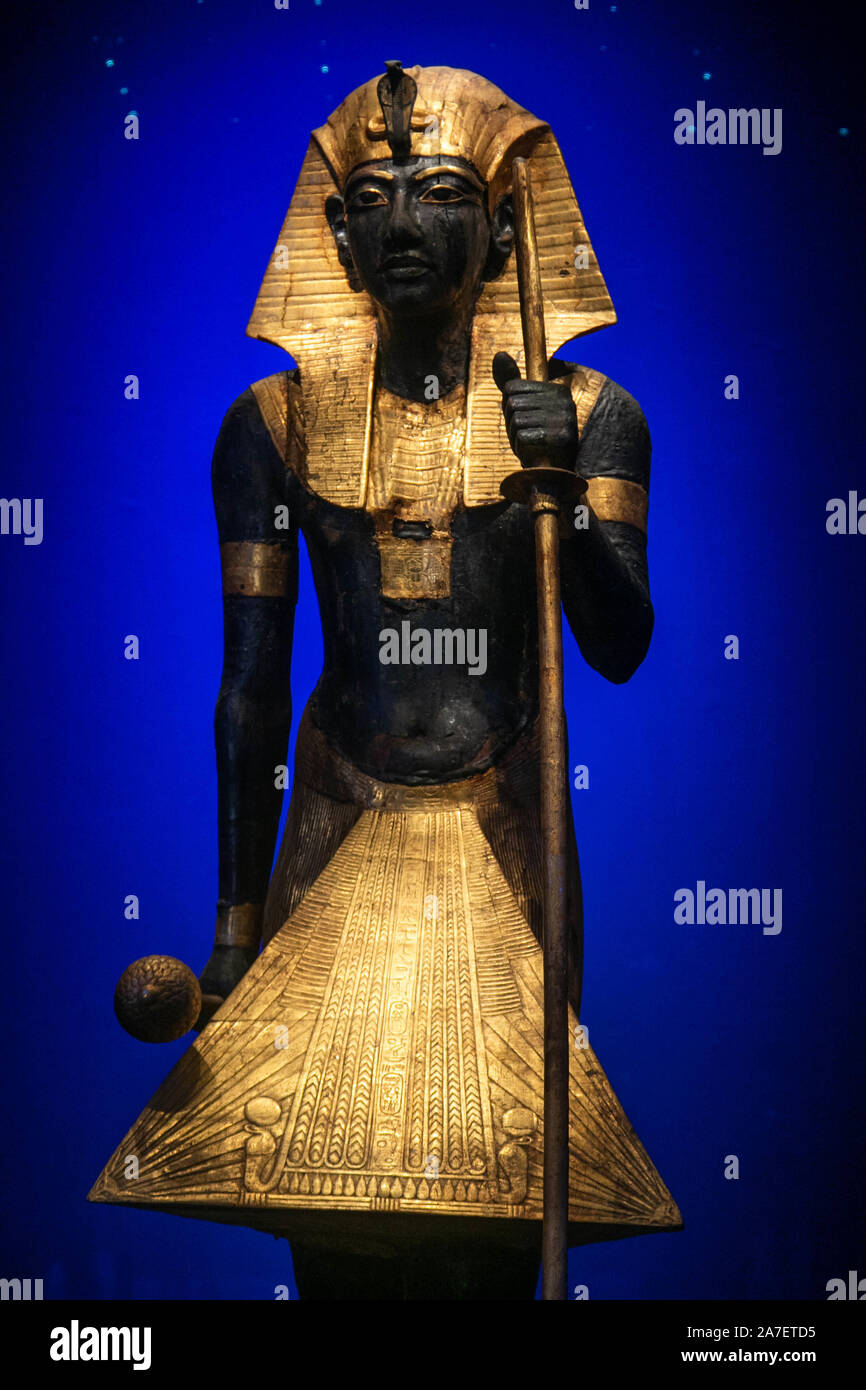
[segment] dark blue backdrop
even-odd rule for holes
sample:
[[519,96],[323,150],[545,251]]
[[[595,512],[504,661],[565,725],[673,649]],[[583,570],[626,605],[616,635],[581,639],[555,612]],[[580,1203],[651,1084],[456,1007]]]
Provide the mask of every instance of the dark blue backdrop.
[[[43,544],[3,535],[4,967],[3,1276],[44,1277],[46,1298],[267,1298],[292,1275],[287,1245],[246,1230],[85,1204],[88,1186],[188,1041],[151,1049],[122,1034],[110,1007],[115,979],[133,957],[164,950],[200,967],[210,950],[216,893],[215,778],[211,722],[221,663],[220,580],[209,480],[210,452],[224,410],[249,383],[287,364],[281,352],[242,335],[313,127],[387,59],[473,68],[553,125],[621,322],[565,353],[614,376],[641,401],[654,439],[649,549],[657,625],[649,657],[629,685],[609,686],[568,649],[567,692],[572,761],[590,765],[590,790],[573,793],[587,909],[585,1022],[617,1094],[685,1214],[686,1231],[573,1251],[570,1275],[596,1298],[825,1298],[826,1280],[866,1266],[854,1195],[863,1064],[860,994],[863,964],[864,537],[826,534],[826,499],[865,487],[862,440],[860,125],[845,20],[745,1],[574,6],[567,0],[410,4],[296,0],[283,12],[265,0],[177,0],[144,6],[35,6],[15,35],[5,81],[3,496],[45,498]],[[783,152],[675,145],[673,111],[699,101],[783,109]],[[713,886],[782,888],[783,930],[675,925],[673,892],[700,879]],[[293,678],[297,715],[318,674],[322,645],[308,569],[304,570]],[[140,141],[123,139],[123,116],[140,113]],[[125,634],[140,635],[141,660],[123,660]],[[140,894],[141,920],[124,920],[123,898]],[[123,399],[127,373],[141,377],[140,401]],[[723,659],[726,635],[739,635],[739,661]],[[724,399],[724,377],[738,374],[740,400]],[[724,1180],[725,1156],[739,1156],[740,1179]]]

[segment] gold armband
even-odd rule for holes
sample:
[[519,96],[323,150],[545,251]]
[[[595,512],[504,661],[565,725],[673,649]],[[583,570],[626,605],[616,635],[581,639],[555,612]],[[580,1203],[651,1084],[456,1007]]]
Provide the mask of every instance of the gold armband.
[[254,949],[258,947],[261,937],[264,904],[249,903],[234,905],[219,903],[217,907],[217,919],[214,946],[233,946]]
[[599,521],[612,521],[628,523],[638,528],[645,534],[647,529],[648,495],[645,489],[637,483],[622,479],[606,477],[589,477],[585,497]]
[[246,542],[226,542],[220,548],[223,594],[262,597],[284,597],[286,592],[289,556],[284,546],[278,543]]

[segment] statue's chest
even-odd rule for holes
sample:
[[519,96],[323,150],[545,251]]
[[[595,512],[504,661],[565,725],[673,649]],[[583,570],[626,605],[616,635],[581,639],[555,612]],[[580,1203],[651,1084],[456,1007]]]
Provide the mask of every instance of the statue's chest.
[[511,587],[525,569],[530,590],[533,547],[530,519],[526,510],[504,503],[467,509],[459,499],[449,511],[432,518],[403,515],[404,509],[341,508],[310,492],[294,479],[293,504],[320,587],[344,593],[353,591],[386,600],[430,600],[460,608],[471,596],[497,606],[503,590]]
[[385,600],[449,600],[456,576],[467,572],[466,546],[473,549],[471,570],[481,564],[490,575],[506,561],[508,546],[502,542],[514,531],[514,519],[506,520],[507,505],[497,501],[485,506],[467,507],[465,491],[467,422],[463,388],[440,400],[420,403],[398,398],[380,387],[374,400],[362,507],[337,506],[305,487],[308,543],[312,540],[321,555],[348,583],[352,572],[374,583]]
[[[503,581],[510,565],[520,563],[531,536],[525,510],[500,502],[499,482],[518,467],[504,429],[499,394],[477,388],[471,409],[462,386],[443,398],[415,403],[371,383],[366,430],[343,430],[339,413],[328,411],[311,390],[303,398],[299,385],[285,376],[269,378],[253,387],[262,416],[286,466],[303,517],[302,524],[312,555],[331,567],[331,582],[373,584],[383,599],[444,601],[471,572],[482,589]],[[582,427],[604,378],[581,369],[568,379]]]

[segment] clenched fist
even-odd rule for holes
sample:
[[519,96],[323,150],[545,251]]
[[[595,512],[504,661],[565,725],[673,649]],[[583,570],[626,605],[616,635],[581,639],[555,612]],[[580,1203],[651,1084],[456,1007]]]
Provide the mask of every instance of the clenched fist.
[[577,457],[579,434],[575,406],[568,386],[560,382],[535,382],[522,380],[518,365],[507,352],[498,352],[493,359],[492,368],[495,381],[502,393],[502,403],[510,446],[524,468],[544,463],[574,472]]

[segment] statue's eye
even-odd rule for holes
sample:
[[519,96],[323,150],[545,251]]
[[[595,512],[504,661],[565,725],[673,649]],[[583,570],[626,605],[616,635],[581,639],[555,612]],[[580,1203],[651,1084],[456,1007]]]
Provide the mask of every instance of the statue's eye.
[[418,201],[439,204],[457,203],[465,201],[465,196],[456,188],[450,185],[436,184],[427,188],[421,195]]
[[349,207],[353,209],[380,206],[387,206],[387,198],[381,189],[371,186],[359,188],[350,198]]

